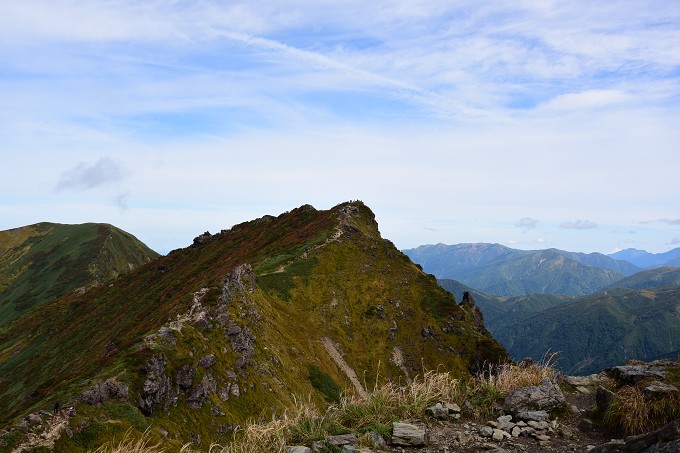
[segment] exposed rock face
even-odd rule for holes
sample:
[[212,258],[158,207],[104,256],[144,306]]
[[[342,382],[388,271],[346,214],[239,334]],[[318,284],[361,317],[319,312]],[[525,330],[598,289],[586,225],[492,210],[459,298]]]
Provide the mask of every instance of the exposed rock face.
[[244,368],[250,361],[254,354],[255,350],[254,346],[255,342],[255,335],[245,326],[238,330],[235,334],[230,336],[231,340],[231,345],[234,351],[240,356],[236,361],[236,366],[240,369]]
[[171,380],[165,373],[165,368],[167,364],[167,359],[165,355],[161,353],[153,356],[144,368],[144,372],[148,375],[144,383],[143,389],[139,397],[138,406],[143,413],[148,416],[152,414],[157,405],[167,398],[172,393]]
[[114,398],[124,402],[128,401],[128,387],[115,379],[110,379],[103,382],[101,382],[88,389],[81,395],[80,400],[85,403],[92,406],[99,406]]
[[215,393],[217,388],[216,382],[211,373],[206,373],[203,377],[200,383],[192,388],[187,396],[186,401],[187,405],[194,408],[199,408],[207,401],[210,394]]
[[198,361],[198,366],[202,367],[207,369],[212,367],[216,362],[216,358],[214,354],[212,354],[205,357],[200,358]]
[[643,391],[643,394],[646,399],[650,399],[661,398],[670,394],[678,392],[678,388],[674,385],[658,381],[653,381],[646,386]]
[[484,326],[484,320],[483,315],[481,311],[468,291],[465,291],[460,305],[468,309],[472,312],[474,321],[476,328],[482,330],[486,330]]
[[176,376],[176,380],[178,387],[182,390],[188,390],[193,385],[193,381],[196,374],[196,368],[190,364],[184,364],[177,369]]
[[508,394],[503,403],[503,410],[510,413],[515,414],[522,412],[541,410],[549,412],[564,407],[567,402],[558,386],[548,378],[544,378],[539,386],[532,386],[518,389]]
[[219,301],[228,306],[231,301],[238,295],[249,294],[253,294],[256,284],[256,277],[250,264],[243,264],[234,268],[225,281],[222,290],[222,294]]

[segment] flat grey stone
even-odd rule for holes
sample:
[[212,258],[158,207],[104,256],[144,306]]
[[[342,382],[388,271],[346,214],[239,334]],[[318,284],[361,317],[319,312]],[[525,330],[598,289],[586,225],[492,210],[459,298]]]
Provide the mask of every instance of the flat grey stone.
[[411,424],[395,422],[393,425],[392,440],[392,444],[396,445],[411,446],[424,446],[426,442],[425,437],[426,433],[424,428],[421,428]]

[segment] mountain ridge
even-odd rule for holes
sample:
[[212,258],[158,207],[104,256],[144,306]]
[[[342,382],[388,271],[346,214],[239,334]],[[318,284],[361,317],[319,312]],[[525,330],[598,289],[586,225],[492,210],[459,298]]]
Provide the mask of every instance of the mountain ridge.
[[454,279],[462,282],[485,293],[506,296],[514,296],[538,293],[561,294],[579,296],[589,294],[624,277],[617,269],[632,273],[636,268],[628,263],[619,262],[600,254],[583,254],[552,249],[526,251],[514,249],[498,244],[477,243],[467,244],[424,246],[402,251],[427,272],[432,273],[439,279]]
[[68,291],[80,288],[80,290],[99,285],[160,256],[129,233],[108,224],[90,223],[72,225],[43,222],[0,232],[0,324],[15,318],[25,311],[58,297]]
[[[243,223],[213,235],[206,233],[197,237],[191,246],[173,251],[112,281],[110,285],[95,287],[82,294],[71,292],[0,329],[0,413],[4,424],[25,413],[48,407],[56,401],[75,401],[78,412],[90,425],[77,429],[73,438],[60,438],[56,451],[83,451],[120,429],[143,431],[149,423],[168,433],[167,442],[179,450],[181,439],[223,439],[247,418],[276,412],[293,403],[293,395],[309,395],[315,402],[334,397],[320,381],[346,388],[356,387],[347,369],[355,370],[360,385],[373,386],[377,378],[398,381],[441,365],[456,375],[468,375],[486,364],[506,360],[508,355],[483,326],[474,306],[461,305],[380,234],[373,212],[361,202],[347,202],[323,212],[306,205],[275,217],[269,216]],[[77,397],[98,382],[116,382],[112,386],[126,389],[127,400],[93,407]],[[25,376],[21,382],[11,376]]]

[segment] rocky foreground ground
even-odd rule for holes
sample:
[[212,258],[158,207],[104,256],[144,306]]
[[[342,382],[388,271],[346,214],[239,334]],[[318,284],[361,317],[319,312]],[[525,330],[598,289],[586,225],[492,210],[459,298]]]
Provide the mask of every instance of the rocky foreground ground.
[[[453,402],[442,401],[430,406],[421,418],[394,423],[388,436],[375,432],[362,435],[348,434],[333,436],[311,444],[288,447],[287,453],[338,452],[441,453],[490,451],[495,452],[580,452],[604,453],[615,452],[680,453],[680,392],[669,380],[677,384],[677,376],[667,380],[672,369],[675,375],[680,369],[680,365],[672,362],[659,361],[650,363],[636,363],[611,368],[601,373],[588,376],[565,376],[543,379],[538,385],[519,388],[507,394],[494,412],[502,415],[491,418],[474,417],[475,408],[469,401],[459,405]],[[640,435],[625,437],[622,432],[610,429],[603,421],[603,416],[615,401],[621,402],[622,389],[636,388],[643,399],[642,404],[652,405],[662,400],[673,402],[669,412],[676,420],[666,420],[662,427]],[[12,428],[26,433],[25,441],[10,451],[14,452],[27,452],[42,448],[50,449],[61,435],[72,435],[67,410],[62,410],[55,414],[44,412],[29,415]],[[8,451],[6,445],[0,441],[0,451]],[[623,409],[633,411],[635,407]]]
[[[650,364],[627,365],[612,368],[599,374],[584,377],[566,376],[560,379],[561,386],[547,378],[539,385],[516,390],[505,398],[501,410],[505,414],[494,419],[476,422],[464,421],[465,408],[453,403],[441,402],[429,408],[427,417],[394,424],[392,436],[386,439],[374,432],[359,439],[351,434],[331,437],[325,442],[318,442],[310,447],[302,446],[291,447],[288,453],[307,453],[317,451],[328,451],[329,445],[344,453],[386,451],[391,453],[414,452],[441,453],[490,451],[495,452],[589,452],[596,453],[617,452],[680,453],[680,419],[675,420],[661,429],[641,435],[624,437],[620,432],[613,431],[593,420],[595,412],[604,413],[613,396],[603,383],[629,385],[653,379],[645,388],[647,398],[657,398],[678,391],[676,387],[665,382],[664,362],[655,362]],[[358,446],[368,444],[372,447]]]

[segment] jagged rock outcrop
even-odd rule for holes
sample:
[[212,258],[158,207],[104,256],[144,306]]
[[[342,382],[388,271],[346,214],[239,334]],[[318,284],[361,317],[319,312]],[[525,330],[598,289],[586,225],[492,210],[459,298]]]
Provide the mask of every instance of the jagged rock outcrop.
[[80,401],[92,406],[99,406],[111,399],[116,399],[123,402],[128,402],[128,387],[115,379],[109,379],[93,386],[81,394]]
[[485,331],[486,329],[484,325],[484,318],[482,312],[476,304],[472,296],[468,291],[464,291],[462,299],[460,305],[465,308],[471,311],[476,328]]
[[147,376],[141,393],[138,400],[138,405],[141,411],[147,416],[153,414],[154,410],[161,402],[166,401],[172,392],[171,379],[166,375],[165,370],[167,363],[167,357],[161,353],[152,356],[149,361],[143,369]]
[[206,373],[203,377],[200,383],[194,386],[188,393],[186,400],[186,402],[190,407],[197,408],[201,407],[208,399],[210,394],[216,392],[217,385],[215,380],[211,373]]
[[196,367],[189,363],[180,366],[177,370],[176,375],[176,382],[180,390],[185,391],[192,387],[193,383],[196,373]]
[[248,365],[255,352],[255,335],[245,326],[233,330],[234,334],[230,335],[230,343],[233,349],[239,356],[236,361],[236,367],[241,369]]
[[245,297],[246,294],[252,294],[255,290],[257,279],[251,265],[247,263],[236,266],[226,278],[222,288],[222,293],[220,300],[222,304],[228,306],[236,296],[240,296]]

